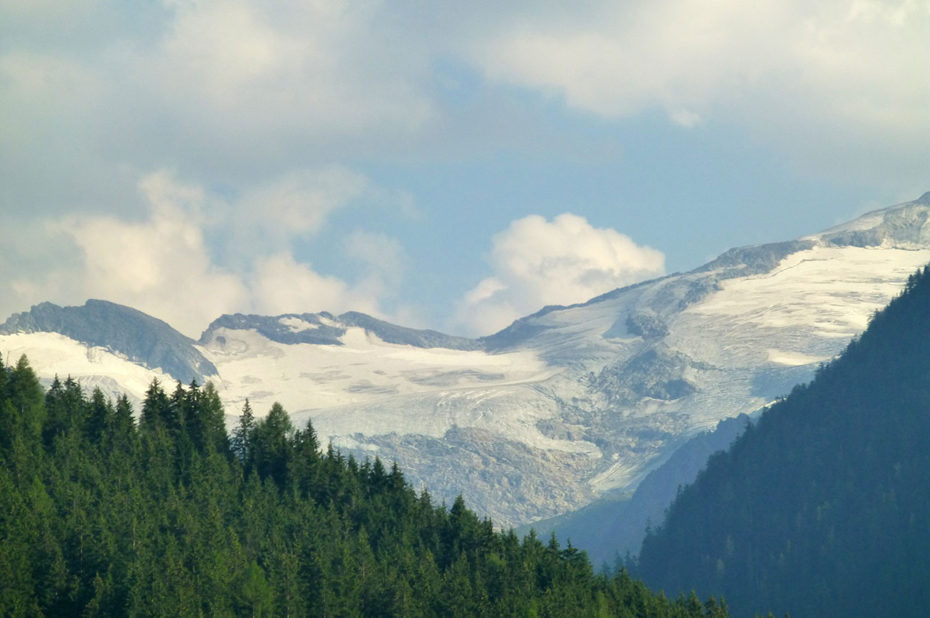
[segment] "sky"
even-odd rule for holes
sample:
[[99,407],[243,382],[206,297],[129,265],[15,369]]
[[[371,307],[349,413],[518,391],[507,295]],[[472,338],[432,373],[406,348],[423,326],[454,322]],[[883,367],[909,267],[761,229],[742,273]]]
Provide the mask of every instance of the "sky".
[[786,240],[819,231],[873,209],[913,199],[930,188],[930,1],[651,0],[512,3],[339,0],[0,0],[0,319],[43,301],[72,306],[96,297],[133,306],[194,337],[223,312],[266,314],[361,311],[404,325],[466,335],[487,335],[546,305],[578,303],[625,284],[698,267],[730,247]]

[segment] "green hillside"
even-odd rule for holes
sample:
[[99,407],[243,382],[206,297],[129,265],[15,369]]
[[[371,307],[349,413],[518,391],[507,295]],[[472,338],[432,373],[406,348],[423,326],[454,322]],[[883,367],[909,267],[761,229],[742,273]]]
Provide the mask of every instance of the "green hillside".
[[930,269],[912,275],[903,294],[872,319],[869,329],[836,360],[820,370],[813,383],[799,387],[773,407],[726,452],[713,457],[695,483],[682,491],[669,511],[664,525],[645,539],[639,559],[639,573],[650,586],[670,592],[695,588],[707,594],[724,595],[734,616],[790,612],[791,616],[927,616],[930,606]]
[[238,428],[230,438],[224,429],[222,407],[213,386],[180,385],[168,394],[156,382],[149,390],[137,422],[126,398],[110,403],[98,389],[88,396],[73,380],[58,381],[44,394],[25,358],[14,367],[0,367],[0,616],[722,616],[726,613],[712,601],[705,604],[692,595],[671,601],[654,595],[624,572],[611,576],[595,575],[583,551],[495,530],[490,521],[478,519],[459,498],[450,508],[434,505],[426,491],[416,494],[396,468],[386,469],[379,460],[360,462],[329,449],[322,453],[311,425],[297,430],[279,405],[258,421],[246,405]]

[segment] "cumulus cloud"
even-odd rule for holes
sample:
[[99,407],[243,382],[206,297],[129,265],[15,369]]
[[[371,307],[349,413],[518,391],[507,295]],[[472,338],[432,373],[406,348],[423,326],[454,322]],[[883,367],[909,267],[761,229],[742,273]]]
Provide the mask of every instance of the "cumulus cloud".
[[[464,179],[476,157],[537,155],[567,160],[556,144],[572,143],[592,161],[589,125],[558,113],[563,107],[626,128],[657,109],[683,130],[708,131],[709,139],[781,152],[804,175],[902,194],[925,190],[930,124],[930,86],[925,67],[930,48],[930,9],[926,2],[881,0],[763,1],[638,0],[520,5],[479,0],[457,6],[407,1],[161,0],[114,12],[106,2],[0,2],[0,224],[0,270],[15,295],[3,306],[46,300],[78,302],[82,292],[102,295],[111,290],[132,302],[177,276],[189,282],[182,291],[210,290],[214,297],[249,309],[255,302],[255,271],[286,275],[337,298],[383,299],[392,293],[400,261],[390,239],[359,236],[331,245],[364,269],[360,281],[331,280],[315,271],[294,252],[294,244],[315,239],[335,212],[361,202],[383,202],[411,211],[411,199],[401,193],[406,178],[420,185],[437,161]],[[474,289],[465,303],[500,315],[495,324],[551,301],[543,280],[517,289],[532,278],[493,256],[494,275]],[[120,238],[132,238],[142,255],[126,259],[126,269],[97,246],[102,239],[127,252],[132,246]],[[367,168],[372,176],[396,170],[400,190],[385,191],[355,170]],[[186,181],[165,175],[138,189],[138,176],[165,167],[181,170]],[[555,99],[540,115],[526,114],[525,94]],[[110,286],[85,273],[77,265],[118,282]]]
[[483,280],[466,294],[459,312],[459,320],[477,333],[485,334],[504,327],[514,320],[548,305],[579,303],[615,288],[660,275],[664,272],[664,256],[661,252],[635,243],[628,237],[611,229],[594,228],[584,217],[566,213],[555,217],[551,222],[538,215],[529,216],[515,221],[504,231],[494,237],[490,261],[494,274]]
[[[912,109],[927,93],[926,79],[900,80],[903,76],[923,77],[922,61],[910,51],[927,47],[926,36],[930,30],[930,8],[925,3],[833,0],[813,6],[800,0],[746,4],[731,0],[710,4],[696,0],[660,0],[655,2],[589,3],[581,11],[586,17],[565,21],[552,13],[540,12],[500,32],[474,54],[491,78],[559,93],[572,106],[610,117],[632,114],[650,106],[664,107],[672,115],[690,124],[696,111],[716,103],[738,100],[755,91],[779,92],[787,86],[808,100],[833,99],[842,93],[864,95],[877,86],[883,86],[868,97],[897,109]],[[865,100],[842,106],[849,109]]]
[[334,212],[352,205],[360,200],[371,201],[371,195],[379,191],[364,175],[340,165],[327,165],[322,167],[289,171],[250,188],[234,199],[215,203],[211,216],[213,225],[224,230],[228,255],[241,266],[252,260],[256,254],[278,253],[282,248],[289,248],[296,239],[309,239],[315,236]]
[[[132,306],[166,321],[186,334],[196,337],[207,323],[221,313],[246,305],[250,293],[241,277],[213,263],[204,239],[202,209],[206,197],[199,187],[183,183],[170,173],[158,172],[144,177],[137,186],[148,208],[147,216],[137,219],[107,215],[85,216],[72,215],[61,219],[17,220],[4,234],[3,254],[21,263],[7,274],[14,297],[5,299],[4,308],[9,312],[27,309],[30,304],[46,301],[78,305],[88,298],[100,298]],[[44,255],[40,258],[34,249],[7,244],[13,239],[24,235]]]
[[364,193],[369,184],[365,176],[341,166],[329,166],[319,170],[309,170],[288,174],[270,184],[249,192],[240,203],[247,209],[261,212],[261,218],[275,225],[283,226],[295,233],[317,232],[331,212],[346,205]]
[[429,90],[431,57],[415,51],[414,37],[390,30],[380,2],[301,2],[242,0],[146,3],[125,11],[113,11],[103,3],[7,3],[0,5],[0,96],[3,101],[0,129],[6,147],[0,153],[0,174],[10,179],[8,194],[32,202],[48,193],[39,171],[51,162],[58,164],[56,204],[61,212],[72,207],[66,197],[77,189],[84,195],[105,193],[92,185],[102,185],[125,167],[133,174],[168,165],[211,185],[218,184],[240,190],[299,161],[313,167],[331,162],[334,151],[343,156],[380,148],[393,150],[392,142],[414,135],[438,116]]
[[329,311],[335,313],[353,310],[379,314],[380,310],[377,301],[363,290],[355,289],[339,278],[319,274],[308,264],[297,262],[289,253],[281,253],[258,259],[253,276],[254,310],[262,314],[272,314]]
[[205,245],[200,209],[204,199],[202,190],[197,187],[183,184],[171,175],[163,172],[146,176],[139,186],[150,207],[149,218],[136,222],[110,216],[71,219],[64,222],[65,228],[81,251],[82,259],[77,276],[81,282],[80,289],[85,297],[101,298],[129,305],[165,320],[188,335],[197,336],[209,321],[231,308],[242,307],[248,300],[248,290],[238,276],[214,264]]

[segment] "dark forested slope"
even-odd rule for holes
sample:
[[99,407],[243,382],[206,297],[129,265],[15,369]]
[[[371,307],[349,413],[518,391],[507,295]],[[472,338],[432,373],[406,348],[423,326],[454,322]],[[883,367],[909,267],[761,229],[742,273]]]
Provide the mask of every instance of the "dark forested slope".
[[836,360],[820,370],[814,382],[798,388],[774,406],[726,452],[713,457],[695,483],[682,491],[669,511],[663,527],[645,539],[639,560],[639,573],[649,585],[670,592],[695,588],[705,593],[724,595],[734,615],[789,612],[793,616],[926,616],[930,603],[930,271],[925,269],[911,277],[904,293],[872,319],[869,329]]
[[0,367],[0,616],[425,616],[440,615],[535,616],[721,616],[726,613],[712,601],[702,605],[694,595],[673,601],[654,595],[624,572],[611,577],[594,574],[583,551],[494,531],[490,521],[478,519],[459,498],[450,508],[434,505],[426,492],[416,494],[395,467],[388,470],[378,461],[360,463],[331,449],[321,453],[312,426],[297,430],[279,405],[258,421],[247,406],[232,437],[226,435],[218,393],[208,384],[165,391],[155,382],[149,390],[137,423],[125,397],[111,404],[98,389],[88,397],[74,380],[57,381],[44,394],[26,360],[13,367]]

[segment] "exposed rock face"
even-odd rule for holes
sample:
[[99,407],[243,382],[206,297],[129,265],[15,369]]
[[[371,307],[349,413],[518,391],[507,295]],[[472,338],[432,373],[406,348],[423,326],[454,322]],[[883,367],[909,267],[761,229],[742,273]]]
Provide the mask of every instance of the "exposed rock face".
[[637,335],[647,339],[652,339],[664,337],[668,334],[668,326],[653,312],[646,312],[632,313],[626,318],[625,325],[628,332],[633,335]]
[[161,369],[167,374],[184,383],[196,380],[202,383],[208,378],[217,374],[217,369],[194,345],[194,341],[180,333],[164,322],[131,308],[102,300],[88,300],[82,307],[61,307],[47,302],[34,306],[30,311],[12,315],[0,328],[0,334],[47,332],[59,333],[90,347],[102,347],[150,369]]
[[[671,504],[681,487],[693,482],[712,454],[727,449],[751,422],[748,414],[720,421],[714,430],[700,433],[685,442],[663,463],[647,475],[637,487],[633,495],[607,496],[577,511],[531,524],[540,538],[547,538],[554,532],[563,544],[569,541],[576,547],[587,551],[592,564],[614,566],[619,558],[637,555],[648,528],[660,525],[663,520],[665,511]],[[529,533],[530,525],[519,528],[518,532]]]
[[277,316],[246,315],[242,314],[224,315],[212,322],[200,339],[201,344],[207,345],[222,335],[216,334],[220,329],[239,330],[254,330],[271,341],[287,344],[343,345],[342,338],[350,327],[359,327],[387,343],[424,348],[441,348],[461,350],[476,350],[484,347],[479,341],[462,337],[449,336],[436,331],[412,329],[394,325],[359,312],[347,312],[338,317],[326,312],[319,313],[289,314]]
[[697,380],[696,371],[711,368],[695,362],[684,354],[660,345],[646,349],[635,356],[618,364],[605,367],[591,384],[591,388],[603,394],[612,406],[623,405],[633,405],[646,398],[665,401],[673,401],[692,394],[697,390],[693,382]]

